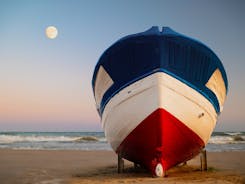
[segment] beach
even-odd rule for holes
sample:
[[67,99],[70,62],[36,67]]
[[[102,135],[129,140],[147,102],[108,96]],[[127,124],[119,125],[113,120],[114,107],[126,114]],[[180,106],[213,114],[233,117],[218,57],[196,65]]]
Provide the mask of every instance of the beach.
[[208,171],[200,171],[200,160],[199,156],[187,162],[187,165],[174,167],[168,171],[168,177],[164,178],[153,178],[150,173],[142,169],[134,169],[132,162],[125,161],[125,169],[124,173],[120,174],[117,173],[117,155],[112,151],[104,151],[100,150],[95,151],[73,150],[22,150],[0,149],[0,184],[61,184],[66,183],[70,184],[97,183],[149,183],[153,184],[164,183],[225,183],[245,183],[245,151],[214,152],[207,152],[208,164]]

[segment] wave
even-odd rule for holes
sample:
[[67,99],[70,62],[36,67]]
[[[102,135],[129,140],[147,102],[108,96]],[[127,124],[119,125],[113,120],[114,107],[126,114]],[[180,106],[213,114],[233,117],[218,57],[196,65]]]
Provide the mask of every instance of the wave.
[[225,132],[226,135],[235,136],[239,135],[243,135],[243,132]]
[[[28,143],[35,144],[48,142],[46,143],[65,143],[67,146],[67,143],[75,144],[92,143],[90,144],[97,143],[107,143],[106,139],[103,132],[0,132],[0,145],[2,146],[10,144]],[[211,137],[209,141],[209,144],[217,144],[215,145],[224,144],[245,144],[245,132],[214,132]]]
[[227,136],[212,136],[209,141],[208,143],[213,144],[244,144],[245,142],[245,136],[240,135],[242,134],[238,134],[228,135],[227,133]]
[[233,135],[233,140],[236,141],[245,141],[245,140],[242,136],[236,135],[234,137]]
[[240,131],[236,132],[214,132],[212,133],[212,137],[215,136],[233,136],[238,135],[245,136],[245,132],[241,132]]
[[92,136],[86,136],[82,137],[75,139],[75,142],[97,142],[100,140],[96,137]]
[[77,142],[75,143],[82,142],[106,142],[106,141],[105,137],[86,136],[55,136],[37,135],[0,135],[0,144],[8,144],[22,142]]
[[0,135],[0,143],[7,143],[24,142],[46,142],[50,141],[61,142],[65,142],[72,141],[75,139],[71,137],[61,136],[28,136],[12,135]]

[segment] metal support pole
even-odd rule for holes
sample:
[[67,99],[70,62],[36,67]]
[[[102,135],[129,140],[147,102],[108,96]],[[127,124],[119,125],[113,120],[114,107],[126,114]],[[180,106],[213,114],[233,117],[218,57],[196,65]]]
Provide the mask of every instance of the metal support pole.
[[205,149],[204,148],[201,152],[200,157],[201,167],[201,171],[207,171],[207,154]]
[[124,161],[120,152],[118,154],[118,173],[122,173],[124,169]]

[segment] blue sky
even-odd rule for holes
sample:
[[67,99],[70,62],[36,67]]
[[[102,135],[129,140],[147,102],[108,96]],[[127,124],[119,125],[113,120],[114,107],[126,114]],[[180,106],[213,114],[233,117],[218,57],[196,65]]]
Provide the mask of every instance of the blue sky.
[[[94,67],[103,51],[117,40],[126,35],[144,31],[153,26],[168,26],[176,31],[199,40],[211,48],[222,61],[228,75],[229,89],[228,97],[216,127],[216,131],[245,131],[245,106],[244,102],[245,86],[243,81],[245,77],[245,39],[244,35],[245,31],[245,1],[211,0],[202,1],[198,0],[171,0],[167,1],[147,0],[107,0],[103,1],[97,0],[84,1],[72,0],[0,0],[0,107],[0,131],[12,130],[33,131],[101,131],[100,120],[95,108],[91,85],[91,80]],[[58,28],[59,34],[57,38],[52,41],[45,36],[45,28],[51,24]]]

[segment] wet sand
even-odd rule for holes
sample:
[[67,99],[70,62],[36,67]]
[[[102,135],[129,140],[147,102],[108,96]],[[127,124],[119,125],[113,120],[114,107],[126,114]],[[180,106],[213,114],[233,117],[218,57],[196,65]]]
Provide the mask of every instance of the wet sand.
[[61,184],[66,183],[70,184],[97,183],[148,183],[154,184],[163,183],[211,183],[218,183],[222,184],[235,183],[245,183],[245,152],[208,152],[208,172],[200,171],[200,158],[197,157],[188,162],[186,166],[178,166],[169,170],[167,178],[153,178],[151,174],[142,169],[134,170],[132,162],[125,162],[125,172],[121,174],[117,174],[117,157],[115,153],[111,151],[65,151],[29,150],[16,150],[0,149],[0,184]]

